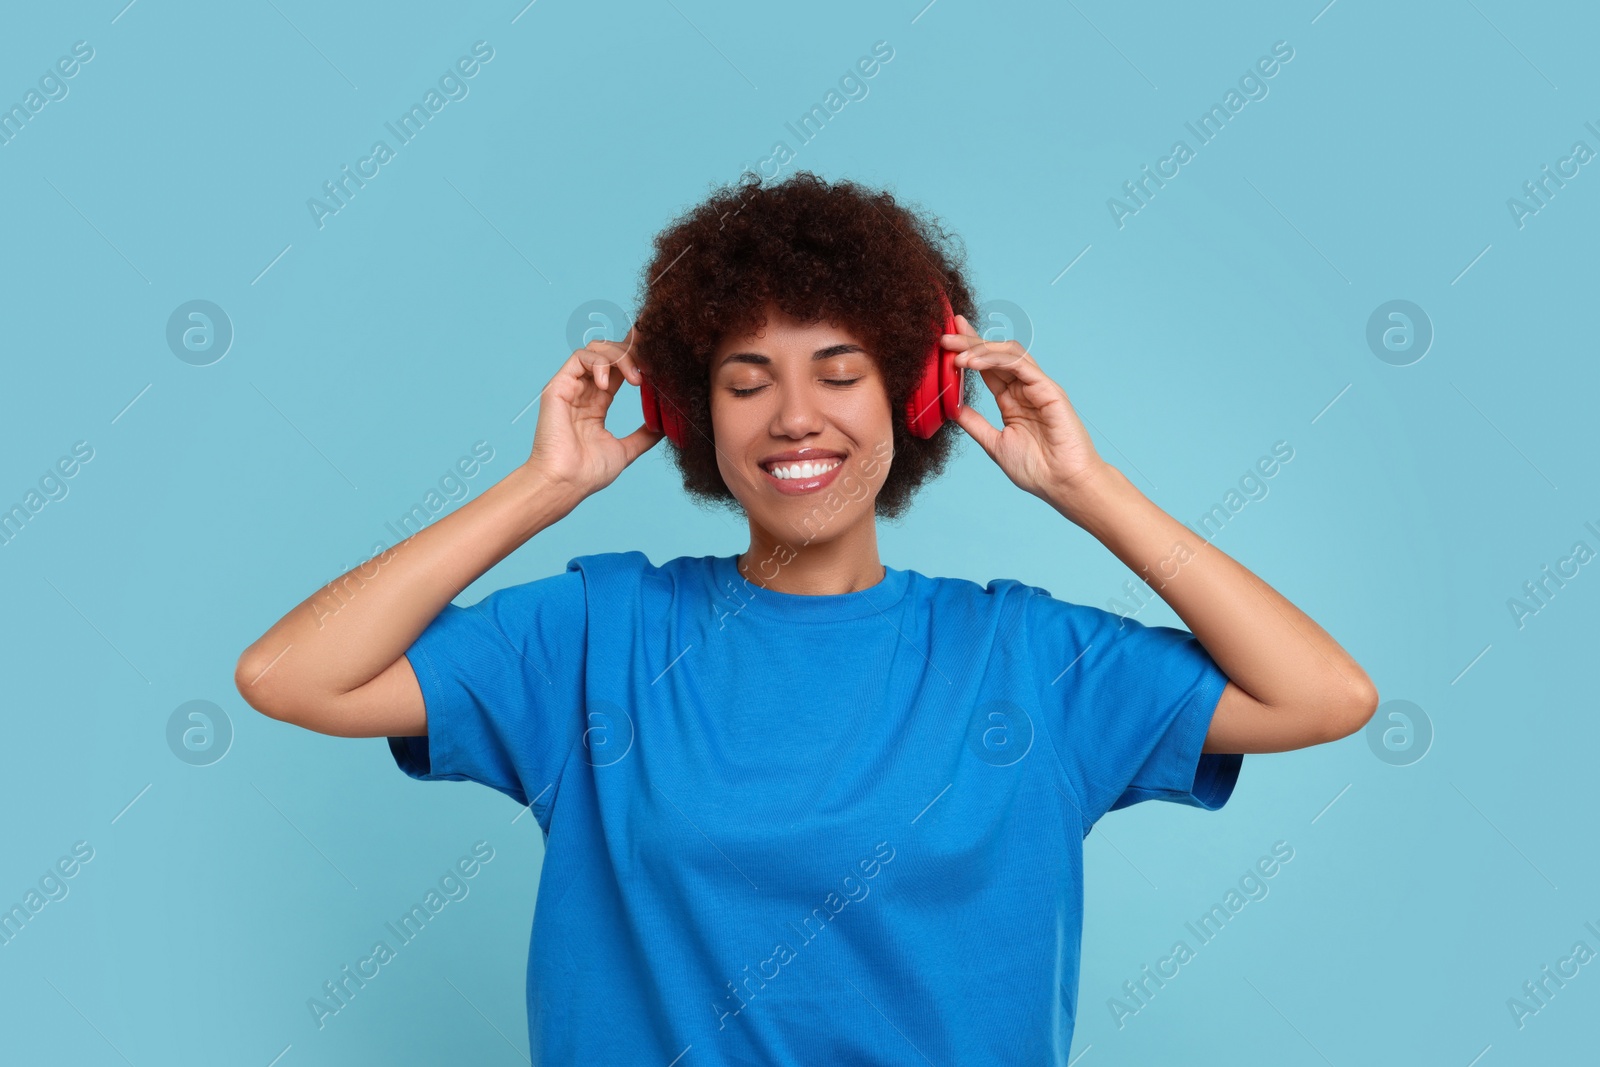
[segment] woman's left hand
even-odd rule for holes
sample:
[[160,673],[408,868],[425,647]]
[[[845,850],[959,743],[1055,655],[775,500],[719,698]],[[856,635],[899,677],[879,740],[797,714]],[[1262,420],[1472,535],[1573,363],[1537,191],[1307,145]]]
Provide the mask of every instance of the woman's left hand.
[[963,316],[956,316],[961,333],[942,335],[942,346],[956,350],[956,367],[977,370],[995,397],[1004,426],[998,430],[974,409],[961,404],[956,419],[1019,488],[1057,505],[1106,467],[1062,388],[1044,373],[1035,360],[1017,341],[986,342]]

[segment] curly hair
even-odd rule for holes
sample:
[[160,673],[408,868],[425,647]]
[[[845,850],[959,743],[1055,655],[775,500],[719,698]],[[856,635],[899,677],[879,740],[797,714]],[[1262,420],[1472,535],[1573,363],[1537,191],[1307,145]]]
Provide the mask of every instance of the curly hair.
[[[689,495],[698,503],[742,510],[718,471],[711,421],[709,360],[721,337],[757,329],[768,301],[802,322],[832,321],[858,337],[874,359],[887,387],[893,422],[893,461],[875,504],[875,515],[893,520],[906,510],[919,486],[942,471],[961,429],[948,421],[927,440],[913,435],[907,427],[904,408],[942,323],[941,286],[955,311],[973,320],[974,299],[964,275],[964,254],[959,238],[945,232],[936,218],[909,210],[886,191],[874,191],[846,179],[831,184],[802,169],[780,183],[765,184],[750,170],[677,218],[653,239],[654,253],[641,278],[636,358],[662,398],[680,408],[691,428],[685,448],[667,444]],[[976,374],[962,372],[962,403],[974,400]]]

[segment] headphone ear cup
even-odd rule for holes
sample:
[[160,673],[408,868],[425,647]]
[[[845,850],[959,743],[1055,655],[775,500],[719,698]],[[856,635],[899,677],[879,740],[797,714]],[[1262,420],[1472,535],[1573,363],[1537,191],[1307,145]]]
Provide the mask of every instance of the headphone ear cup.
[[[960,404],[962,376],[955,364],[955,351],[942,349],[939,338],[935,337],[924,359],[923,373],[907,400],[906,413],[908,427],[915,436],[925,439],[931,437],[946,420],[954,420]],[[945,316],[940,333],[960,333],[953,310],[945,293],[941,289],[940,296]]]
[[687,421],[672,404],[662,404],[660,396],[650,383],[648,376],[643,376],[640,388],[640,399],[644,422],[647,428],[654,432],[663,432],[671,442],[681,449],[685,446],[688,433]]
[[678,409],[669,404],[661,410],[660,420],[669,440],[680,449],[685,448],[689,432],[687,420]]
[[640,397],[643,419],[646,427],[653,432],[662,432],[662,426],[659,402],[654,389],[647,376],[642,376],[640,388]]
[[[956,353],[951,350],[943,350],[941,345],[939,368],[940,368],[940,406],[945,420],[955,421],[961,402],[963,376],[955,361]],[[946,300],[947,319],[944,328],[944,333],[959,334],[960,329]]]
[[938,387],[940,372],[938,353],[931,351],[925,355],[923,371],[906,401],[906,417],[909,430],[917,437],[925,439],[932,436],[943,420],[938,403]]

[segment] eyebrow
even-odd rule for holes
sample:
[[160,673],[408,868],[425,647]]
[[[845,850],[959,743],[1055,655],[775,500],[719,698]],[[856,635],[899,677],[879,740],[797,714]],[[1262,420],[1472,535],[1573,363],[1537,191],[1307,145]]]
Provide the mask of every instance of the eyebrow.
[[[762,365],[769,365],[773,362],[770,357],[756,352],[736,352],[723,357],[712,370],[720,370],[723,365],[734,362]],[[814,362],[850,353],[866,353],[865,349],[858,345],[850,343],[843,343],[816,350],[810,359]]]

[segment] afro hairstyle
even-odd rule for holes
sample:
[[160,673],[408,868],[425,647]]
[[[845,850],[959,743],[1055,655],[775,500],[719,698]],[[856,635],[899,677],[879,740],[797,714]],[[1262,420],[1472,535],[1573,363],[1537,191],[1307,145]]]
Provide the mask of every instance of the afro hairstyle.
[[[948,420],[927,440],[910,433],[904,409],[942,325],[941,287],[955,311],[973,321],[974,298],[965,277],[960,239],[944,231],[935,218],[905,207],[892,196],[845,179],[831,183],[800,169],[781,182],[764,184],[758,173],[748,171],[675,219],[653,239],[654,254],[641,276],[635,356],[664,405],[673,404],[690,427],[684,448],[666,442],[689,496],[698,504],[743,510],[719,473],[711,420],[709,360],[720,339],[759,328],[768,302],[803,322],[831,321],[862,339],[887,387],[893,422],[893,461],[874,505],[876,516],[893,520],[905,511],[922,484],[942,471],[962,430]],[[976,372],[962,371],[962,403],[974,401]]]

